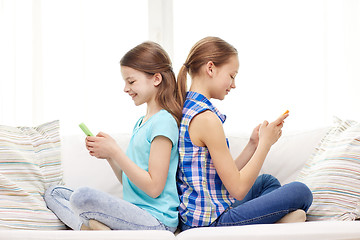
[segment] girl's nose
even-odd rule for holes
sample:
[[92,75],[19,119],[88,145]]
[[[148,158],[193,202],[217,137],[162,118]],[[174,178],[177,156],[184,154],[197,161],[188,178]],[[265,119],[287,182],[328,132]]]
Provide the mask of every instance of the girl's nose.
[[236,80],[233,80],[231,86],[231,88],[235,89],[236,88],[235,81]]

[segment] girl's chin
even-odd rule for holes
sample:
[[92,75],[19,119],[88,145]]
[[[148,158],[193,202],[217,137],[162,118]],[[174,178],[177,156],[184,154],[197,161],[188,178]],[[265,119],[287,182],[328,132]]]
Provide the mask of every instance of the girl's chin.
[[216,99],[220,100],[224,100],[226,95],[221,95],[223,96],[217,96]]
[[139,101],[134,100],[134,102],[135,106],[139,106],[143,104],[145,102]]

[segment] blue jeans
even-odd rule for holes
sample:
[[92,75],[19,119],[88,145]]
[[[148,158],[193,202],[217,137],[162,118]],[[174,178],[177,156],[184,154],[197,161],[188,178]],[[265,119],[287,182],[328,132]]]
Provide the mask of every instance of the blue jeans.
[[114,197],[106,193],[87,187],[82,187],[74,191],[64,186],[52,186],[46,190],[44,198],[48,208],[54,212],[60,220],[69,227],[75,230],[80,230],[82,224],[88,225],[88,221],[92,219],[96,220],[106,225],[113,230],[168,230],[175,233],[176,228],[172,227],[167,227],[146,211],[126,201]]
[[[308,210],[312,203],[313,198],[310,189],[305,184],[298,182],[294,182],[281,186],[278,180],[274,177],[266,174],[259,176],[250,190],[243,200],[237,201],[230,207],[223,212],[209,227],[232,226],[237,226],[253,224],[267,224],[274,223],[278,221],[287,214],[298,209],[302,209],[306,212]],[[180,223],[181,230],[186,230],[192,227]]]

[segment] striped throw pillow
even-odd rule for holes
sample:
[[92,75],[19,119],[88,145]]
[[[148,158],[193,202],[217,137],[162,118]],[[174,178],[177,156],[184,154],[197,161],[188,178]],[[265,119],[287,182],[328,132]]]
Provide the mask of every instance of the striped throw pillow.
[[321,141],[319,145],[298,176],[298,180],[304,183],[311,189],[314,198],[313,203],[308,212],[307,216],[307,220],[311,221],[316,220],[354,220],[360,218],[360,123],[353,121],[342,121],[336,117],[335,123]]
[[65,229],[64,225],[46,206],[43,196],[45,189],[52,184],[62,184],[61,154],[59,130],[59,120],[47,123],[34,127],[13,127],[0,125],[0,229],[37,229],[41,230],[60,229]]

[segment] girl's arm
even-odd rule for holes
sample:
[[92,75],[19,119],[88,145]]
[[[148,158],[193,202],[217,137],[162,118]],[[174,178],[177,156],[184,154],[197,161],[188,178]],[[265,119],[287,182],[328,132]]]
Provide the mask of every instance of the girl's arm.
[[143,170],[132,161],[127,156],[111,137],[104,133],[100,133],[95,137],[87,137],[87,147],[90,152],[90,155],[100,158],[106,159],[110,162],[116,163],[118,168],[123,170],[129,179],[133,183],[151,197],[154,198],[158,197],[164,189],[169,169],[172,144],[171,140],[163,136],[159,136],[155,137],[151,144],[149,163],[149,167],[148,171]]
[[238,157],[236,158],[235,163],[238,169],[239,170],[240,170],[246,165],[253,155],[258,145],[259,139],[259,129],[261,125],[260,123],[253,131],[252,134],[248,143]]
[[239,200],[243,199],[254,183],[260,171],[266,156],[272,145],[277,141],[281,134],[282,122],[288,116],[286,115],[282,116],[272,123],[264,122],[259,129],[259,142],[257,147],[247,164],[239,171],[237,166],[231,155],[226,143],[226,139],[220,119],[211,111],[206,111],[199,114],[191,121],[189,128],[190,137],[194,144],[207,147],[209,151],[218,174],[226,188],[233,197]]
[[111,159],[107,159],[108,162],[116,176],[118,180],[122,183],[122,170],[116,162]]

